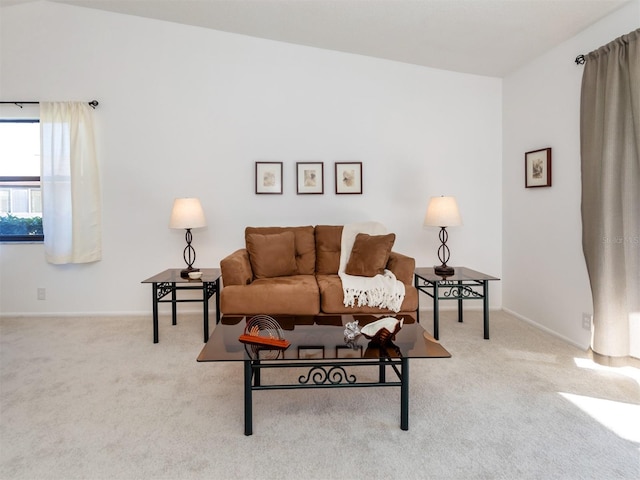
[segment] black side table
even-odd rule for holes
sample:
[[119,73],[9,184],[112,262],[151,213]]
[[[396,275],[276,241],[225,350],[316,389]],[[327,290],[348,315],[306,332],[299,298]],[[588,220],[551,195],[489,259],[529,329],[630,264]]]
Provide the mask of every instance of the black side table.
[[[141,282],[142,283],[152,283],[153,319],[153,342],[157,344],[159,340],[158,331],[158,303],[172,303],[172,324],[177,325],[177,303],[184,302],[203,302],[203,318],[204,342],[206,343],[209,337],[209,300],[215,293],[216,297],[216,324],[220,321],[219,297],[220,285],[220,268],[206,268],[200,269],[203,276],[199,279],[182,278],[180,275],[181,269],[168,269]],[[202,298],[178,299],[175,293],[180,290],[202,290]],[[169,299],[163,298],[171,294]]]
[[[463,301],[470,299],[483,299],[483,309],[484,339],[489,339],[489,317],[488,282],[500,279],[463,267],[456,267],[453,275],[445,277],[435,274],[433,267],[417,267],[414,273],[414,284],[417,289],[433,298],[433,314],[434,318],[433,335],[435,339],[439,339],[439,300],[458,300],[458,321],[463,323]],[[419,318],[419,307],[418,309],[418,320]]]

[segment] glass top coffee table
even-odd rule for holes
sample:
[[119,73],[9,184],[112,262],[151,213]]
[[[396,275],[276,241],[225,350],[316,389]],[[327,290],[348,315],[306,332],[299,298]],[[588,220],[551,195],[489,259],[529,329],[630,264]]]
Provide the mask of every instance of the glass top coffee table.
[[[198,362],[213,362],[240,361],[244,363],[244,413],[245,435],[252,435],[252,391],[315,388],[400,387],[400,428],[408,431],[409,420],[409,359],[450,358],[450,353],[415,321],[415,317],[408,315],[398,315],[393,317],[403,320],[403,325],[391,342],[383,346],[377,345],[360,334],[353,342],[346,342],[344,334],[346,324],[357,320],[360,327],[385,317],[385,315],[273,316],[282,328],[284,338],[291,344],[285,349],[275,349],[240,342],[239,338],[245,331],[246,322],[253,317],[235,316],[223,316],[198,357]],[[304,375],[293,375],[292,383],[263,385],[261,381],[261,369],[303,368],[309,371]],[[360,380],[353,374],[348,372],[348,367],[370,366],[377,369],[376,381]],[[395,374],[389,381],[386,374],[388,367]]]

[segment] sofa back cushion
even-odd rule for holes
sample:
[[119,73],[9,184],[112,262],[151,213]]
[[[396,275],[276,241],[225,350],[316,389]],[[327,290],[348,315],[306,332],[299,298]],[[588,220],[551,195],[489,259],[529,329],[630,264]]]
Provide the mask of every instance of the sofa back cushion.
[[[314,226],[301,226],[299,227],[246,227],[245,232],[245,241],[251,258],[251,252],[249,249],[249,235],[256,234],[266,236],[288,232],[294,233],[294,247],[295,269],[290,275],[313,275],[315,271],[316,254],[315,247]],[[280,239],[283,237],[274,237],[268,240]],[[258,277],[254,269],[254,275],[257,279],[265,277]],[[289,262],[287,258],[283,258],[282,260]],[[255,268],[251,259],[252,268]],[[286,275],[277,275],[281,277]],[[280,260],[275,261],[280,262]]]
[[341,242],[343,226],[317,225],[315,229],[316,261],[315,269],[317,274],[326,275],[337,274],[340,262]]
[[297,270],[295,258],[295,238],[293,232],[283,232],[275,234],[269,234],[265,235],[256,233],[251,233],[246,236],[246,247],[248,252],[252,270],[256,279],[278,277],[295,275]]

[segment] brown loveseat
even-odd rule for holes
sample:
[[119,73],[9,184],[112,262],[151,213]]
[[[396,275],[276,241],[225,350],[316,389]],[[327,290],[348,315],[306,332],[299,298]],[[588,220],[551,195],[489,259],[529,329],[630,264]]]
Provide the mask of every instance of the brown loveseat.
[[[318,225],[293,227],[246,227],[245,232],[246,248],[235,251],[220,262],[223,286],[220,296],[220,306],[222,314],[235,315],[277,314],[284,315],[361,314],[393,314],[390,310],[364,306],[348,307],[343,304],[344,297],[341,280],[338,274],[343,226]],[[399,314],[415,312],[418,307],[418,293],[413,284],[415,262],[413,258],[391,251],[385,268],[393,272],[397,279],[404,283],[406,292]]]

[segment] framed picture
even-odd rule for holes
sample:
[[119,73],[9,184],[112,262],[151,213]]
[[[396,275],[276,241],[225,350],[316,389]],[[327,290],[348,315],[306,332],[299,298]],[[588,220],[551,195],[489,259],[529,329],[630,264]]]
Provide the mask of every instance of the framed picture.
[[324,179],[323,162],[296,162],[297,176],[297,194],[324,194]]
[[551,148],[542,149],[528,152],[525,153],[525,188],[540,187],[550,187],[552,184],[552,159]]
[[283,162],[255,162],[255,194],[282,194],[283,167]]
[[362,162],[335,162],[335,188],[336,194],[362,194]]

